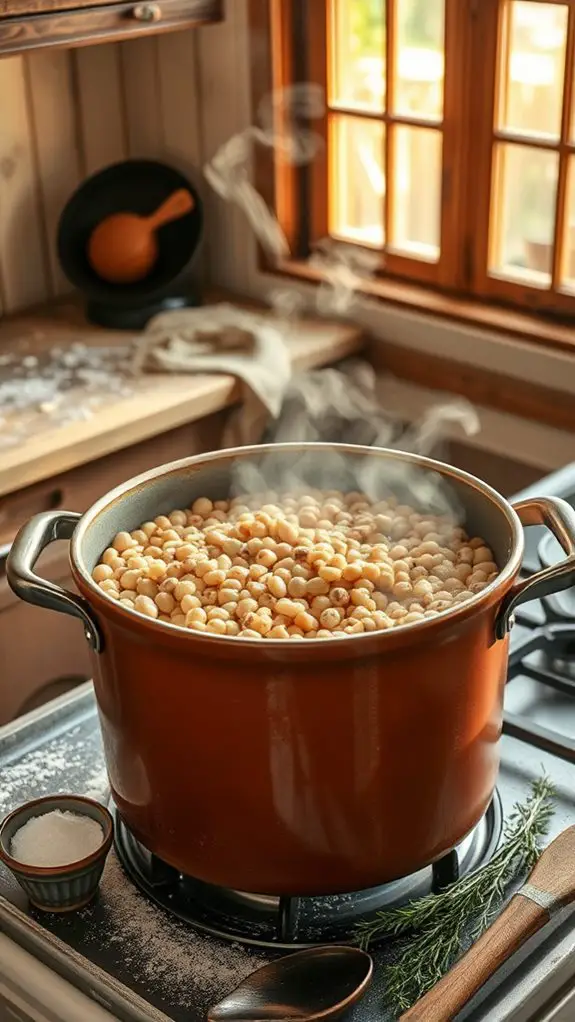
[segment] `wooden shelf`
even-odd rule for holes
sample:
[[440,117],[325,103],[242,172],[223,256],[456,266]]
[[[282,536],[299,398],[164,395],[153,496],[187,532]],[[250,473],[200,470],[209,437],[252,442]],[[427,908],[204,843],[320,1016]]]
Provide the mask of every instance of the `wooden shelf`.
[[[234,404],[239,399],[239,388],[234,377],[226,375],[204,375],[147,373],[133,380],[128,396],[109,398],[86,419],[62,425],[55,424],[48,415],[38,412],[33,427],[34,432],[16,446],[0,450],[0,495],[10,493],[206,416]],[[76,342],[92,345],[126,344],[126,333],[99,329],[87,324],[77,303],[69,300],[29,314],[0,320],[0,354],[16,353],[22,356],[38,354]],[[294,368],[301,371],[328,364],[358,352],[364,344],[361,329],[350,325],[311,320],[300,320],[288,342]],[[18,429],[18,416],[14,416],[2,429]]]
[[223,19],[223,0],[151,0],[151,2],[111,3],[98,0],[58,0],[0,0],[0,56],[47,48],[70,47],[142,37],[217,22]]

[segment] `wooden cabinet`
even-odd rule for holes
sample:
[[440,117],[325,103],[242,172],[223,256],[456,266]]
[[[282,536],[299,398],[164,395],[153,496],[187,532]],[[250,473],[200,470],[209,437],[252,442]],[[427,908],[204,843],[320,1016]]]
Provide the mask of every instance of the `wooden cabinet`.
[[104,0],[0,0],[0,56],[53,47],[67,47],[92,44],[107,41],[133,38],[197,26],[222,20],[223,14],[223,0],[149,0],[111,3]]

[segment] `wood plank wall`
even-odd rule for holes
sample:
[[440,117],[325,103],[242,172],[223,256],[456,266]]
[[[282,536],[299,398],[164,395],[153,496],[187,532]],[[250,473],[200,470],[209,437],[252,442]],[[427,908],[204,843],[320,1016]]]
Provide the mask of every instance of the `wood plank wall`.
[[0,59],[0,316],[71,291],[60,269],[55,252],[55,235],[59,214],[70,194],[85,176],[113,162],[131,157],[149,157],[164,160],[186,172],[197,185],[201,180],[202,147],[200,135],[198,34],[217,32],[218,25],[204,30],[191,30],[124,42]]

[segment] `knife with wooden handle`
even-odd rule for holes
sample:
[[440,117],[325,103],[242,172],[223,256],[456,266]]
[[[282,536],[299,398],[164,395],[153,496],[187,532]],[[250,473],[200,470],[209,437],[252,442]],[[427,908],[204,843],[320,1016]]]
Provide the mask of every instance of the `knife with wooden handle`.
[[499,967],[534,934],[544,926],[559,909],[575,900],[575,825],[564,831],[545,849],[534,868],[527,883],[521,888],[494,922],[442,979],[410,1009],[401,1016],[400,1022],[453,1022],[457,1014]]

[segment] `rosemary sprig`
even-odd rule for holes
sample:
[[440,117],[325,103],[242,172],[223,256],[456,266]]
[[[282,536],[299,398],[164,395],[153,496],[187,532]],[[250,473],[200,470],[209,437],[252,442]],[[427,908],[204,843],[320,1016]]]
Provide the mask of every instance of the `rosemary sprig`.
[[487,864],[468,876],[462,878],[437,895],[432,894],[393,910],[380,912],[375,919],[357,924],[357,938],[359,945],[366,949],[374,939],[410,933],[395,961],[386,967],[386,995],[391,1005],[399,1014],[410,1007],[445,974],[462,951],[464,935],[471,943],[487,928],[501,905],[508,885],[515,879],[530,871],[539,857],[541,840],[546,835],[553,812],[554,789],[549,779],[544,776],[532,784],[532,791],[524,803],[516,803],[504,826],[504,839],[498,850]]

